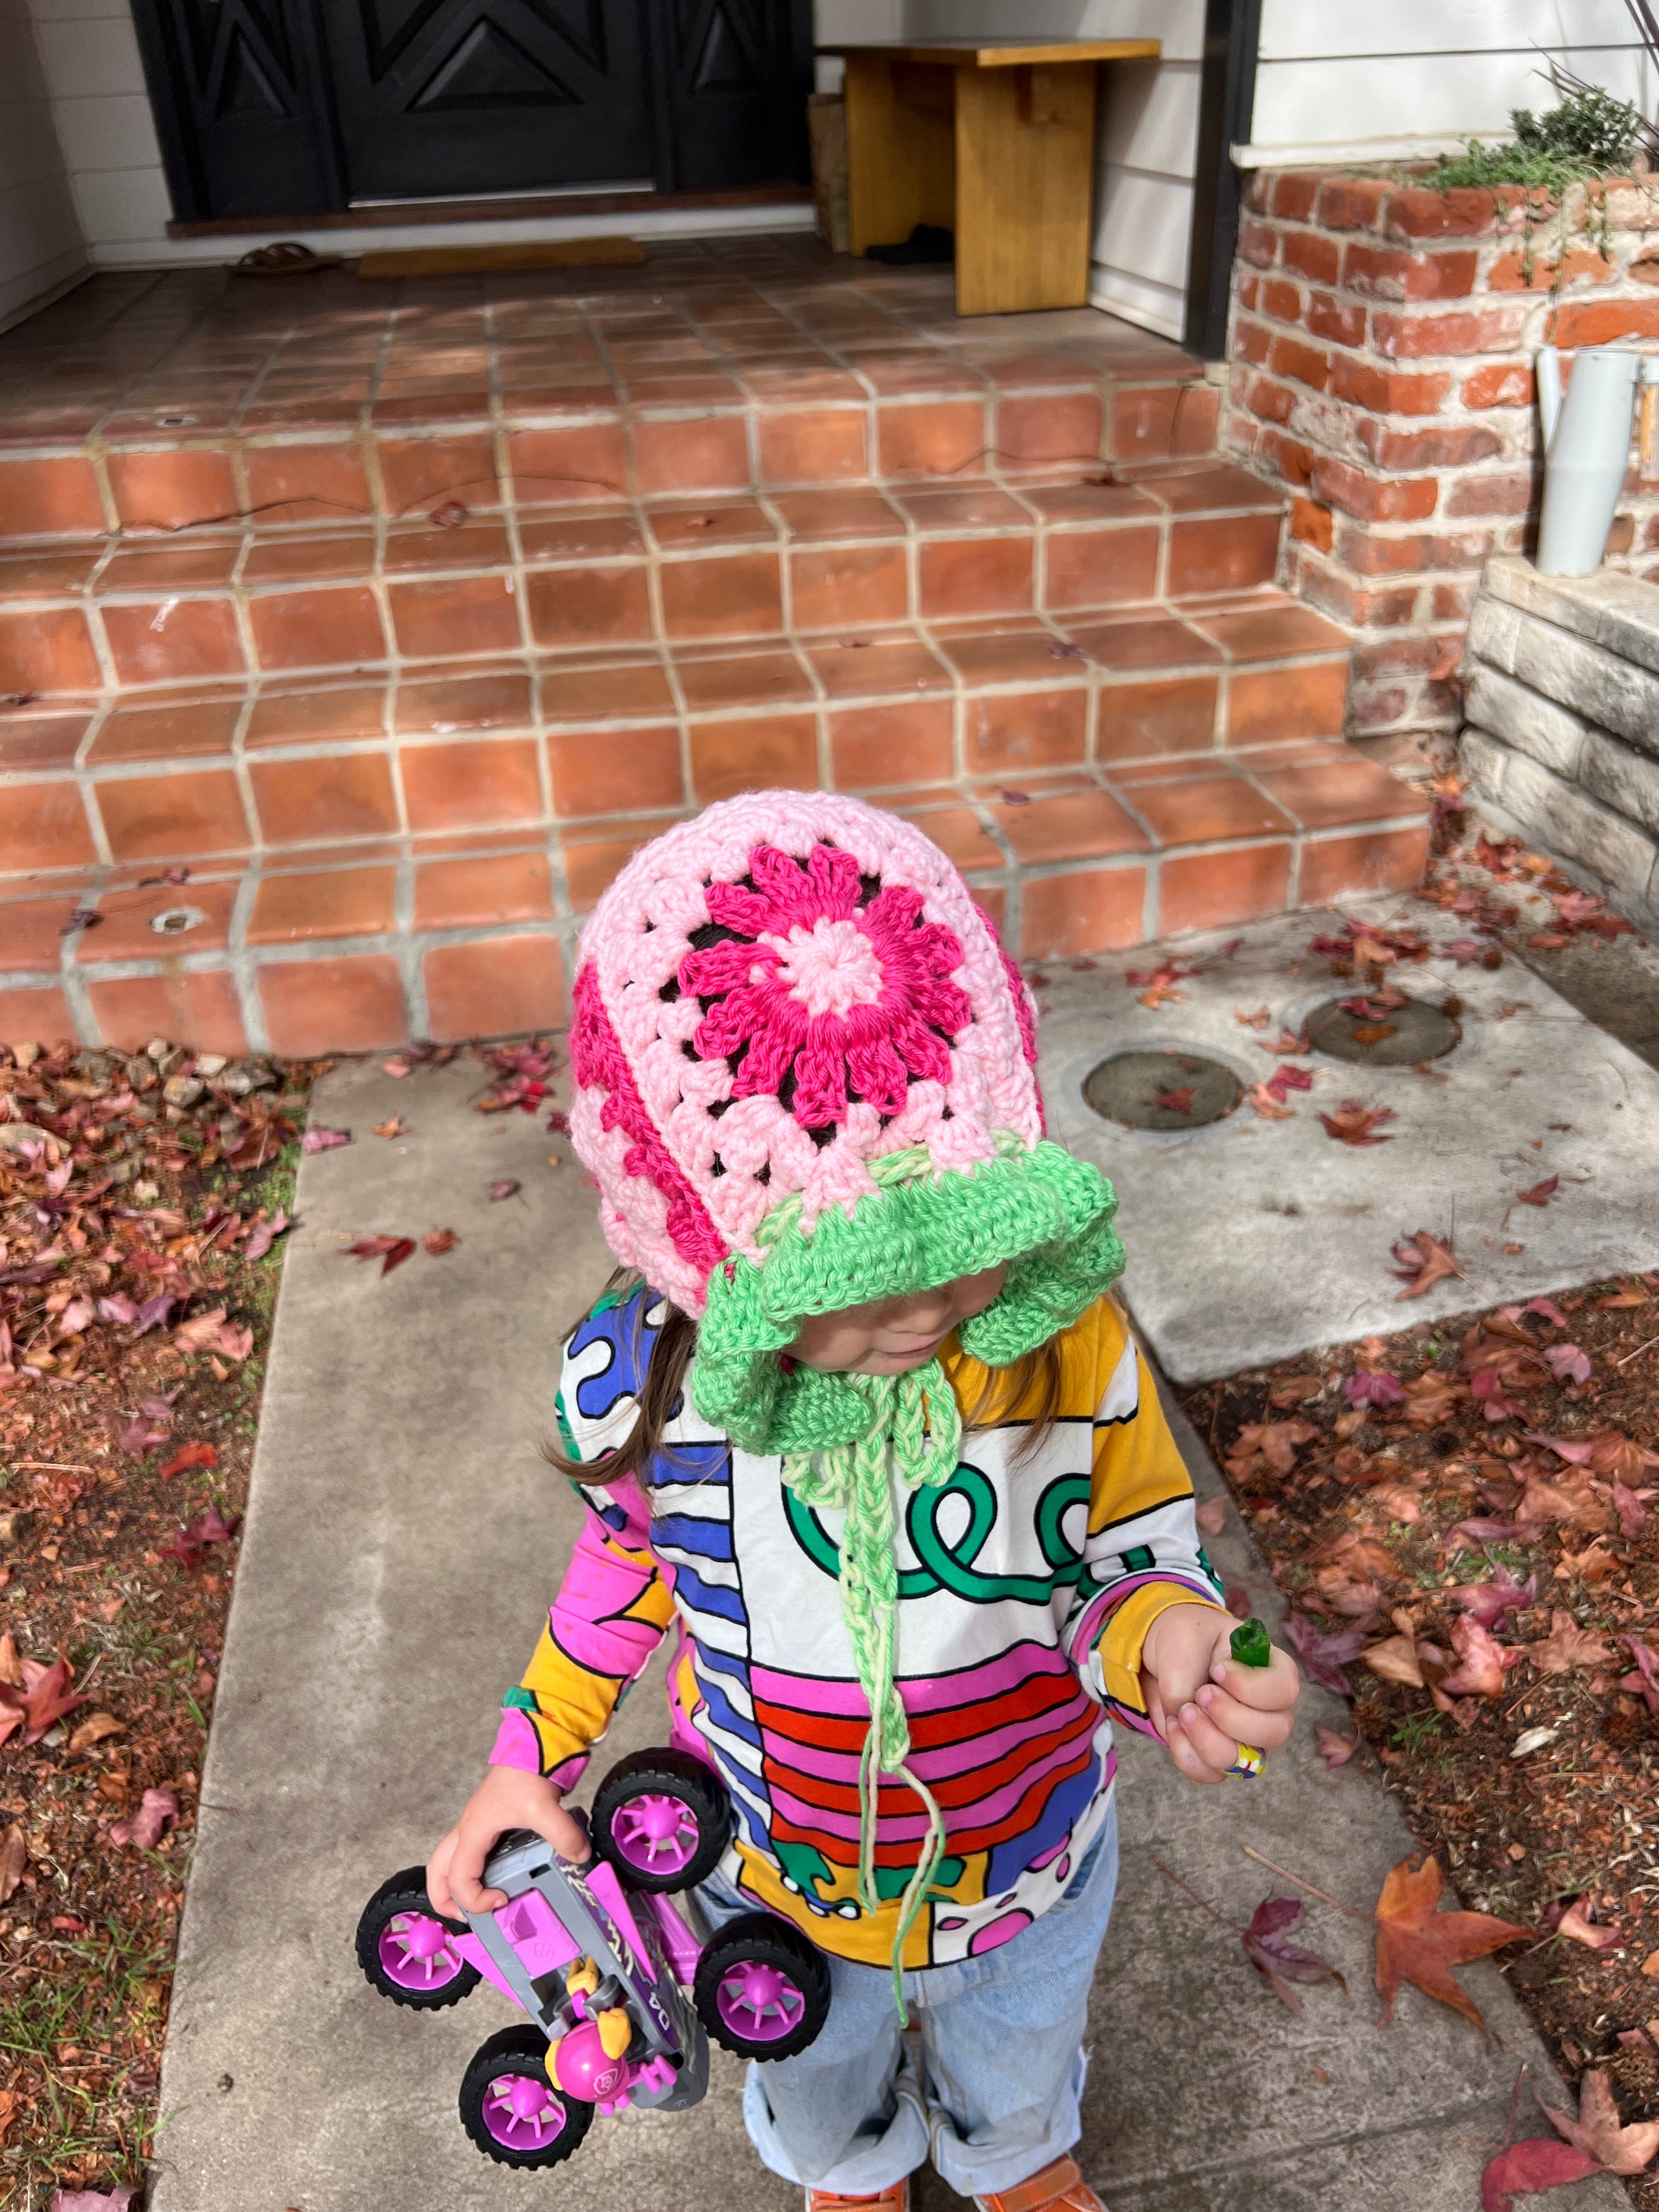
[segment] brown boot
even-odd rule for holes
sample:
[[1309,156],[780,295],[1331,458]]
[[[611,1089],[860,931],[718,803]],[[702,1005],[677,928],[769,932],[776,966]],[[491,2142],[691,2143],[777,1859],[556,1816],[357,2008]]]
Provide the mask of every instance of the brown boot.
[[906,2176],[875,2195],[848,2196],[817,2189],[806,2190],[806,2212],[843,2212],[843,2208],[868,2208],[868,2212],[910,2212],[909,2179]]
[[978,2212],[1106,2212],[1106,2208],[1083,2179],[1074,2160],[1064,2155],[1032,2176],[1005,2190],[974,2197]]

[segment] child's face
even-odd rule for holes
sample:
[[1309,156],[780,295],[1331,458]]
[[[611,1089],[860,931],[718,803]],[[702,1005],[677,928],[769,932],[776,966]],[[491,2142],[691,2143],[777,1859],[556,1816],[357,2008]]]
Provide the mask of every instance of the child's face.
[[929,1361],[954,1328],[988,1306],[1002,1289],[1009,1269],[1006,1263],[913,1296],[875,1301],[806,1319],[788,1352],[800,1363],[823,1371],[891,1375],[911,1371]]

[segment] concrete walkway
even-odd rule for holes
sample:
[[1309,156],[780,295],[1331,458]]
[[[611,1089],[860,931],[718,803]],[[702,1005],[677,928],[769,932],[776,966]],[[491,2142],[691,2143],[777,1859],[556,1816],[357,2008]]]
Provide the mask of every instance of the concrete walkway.
[[[692,2113],[598,2122],[575,2161],[545,2176],[508,2173],[474,2153],[455,2119],[454,2094],[470,2053],[509,2015],[487,1987],[453,2010],[426,2017],[392,2008],[363,1984],[350,1948],[360,1905],[386,1874],[422,1859],[471,1787],[577,1525],[569,1492],[536,1455],[550,1421],[559,1333],[607,1272],[588,1188],[573,1165],[549,1173],[546,1135],[527,1116],[476,1115],[472,1065],[396,1082],[371,1063],[340,1067],[319,1088],[315,1118],[356,1132],[352,1146],[305,1159],[207,1771],[163,2081],[152,2212],[478,2212],[617,2203],[635,2212],[784,2212],[799,2196],[761,2170],[743,2137],[736,2062],[715,2053],[711,2096]],[[1522,2057],[1547,2082],[1549,2064],[1491,1965],[1464,1971],[1494,2041],[1408,1990],[1392,2028],[1376,2028],[1368,1928],[1310,1904],[1309,1940],[1343,1968],[1350,1990],[1312,1989],[1299,2019],[1279,2008],[1235,1942],[1152,1868],[1156,1856],[1236,1921],[1279,1883],[1242,1853],[1244,1843],[1363,1908],[1410,1843],[1395,1804],[1360,1774],[1326,1774],[1312,1750],[1311,1721],[1335,1718],[1335,1701],[1310,1692],[1298,1741],[1256,1786],[1194,1791],[1139,1741],[1123,1749],[1123,1888],[1097,1982],[1083,2156],[1115,2212],[1471,2212]],[[337,1255],[346,1235],[442,1227],[463,1240],[441,1259],[418,1254],[390,1278]],[[661,1736],[660,1692],[647,1683],[613,1732],[617,1753]],[[1232,1516],[1215,1556],[1272,1613],[1266,1577]],[[1565,2212],[1615,2212],[1627,2200],[1607,2179],[1553,2197]],[[369,1127],[397,1110],[412,1125],[406,1139],[379,1141]],[[929,2176],[916,2193],[922,2212],[959,2203]],[[517,1175],[523,1196],[491,1206],[489,1182]],[[1220,1486],[1194,1439],[1200,1488]]]

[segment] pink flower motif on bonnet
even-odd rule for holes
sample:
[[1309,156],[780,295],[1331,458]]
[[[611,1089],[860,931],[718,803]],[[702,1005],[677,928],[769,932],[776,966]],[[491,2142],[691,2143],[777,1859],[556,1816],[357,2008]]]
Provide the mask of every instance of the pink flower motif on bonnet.
[[954,866],[914,825],[848,799],[820,793],[754,793],[716,805],[638,852],[596,907],[580,940],[572,1036],[572,1140],[600,1188],[602,1222],[613,1252],[689,1312],[702,1312],[709,1272],[734,1252],[760,1261],[756,1226],[786,1194],[799,1193],[805,1227],[830,1206],[851,1206],[875,1188],[867,1164],[892,1151],[923,1145],[938,1169],[966,1168],[994,1156],[995,1133],[1011,1130],[1031,1146],[1042,1135],[1031,999]]

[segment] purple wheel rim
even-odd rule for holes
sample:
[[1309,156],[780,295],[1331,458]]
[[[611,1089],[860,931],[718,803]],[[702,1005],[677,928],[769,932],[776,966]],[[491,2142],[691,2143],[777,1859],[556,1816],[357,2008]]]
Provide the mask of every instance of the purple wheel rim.
[[519,2154],[540,2152],[557,2139],[566,2127],[566,2112],[544,2079],[517,2073],[503,2073],[494,2077],[484,2090],[481,2110],[483,2126],[495,2142]]
[[758,1960],[738,1960],[721,1977],[715,2002],[723,2025],[747,2041],[759,2043],[781,2040],[799,2024],[805,2012],[805,1996],[793,1978],[781,1969]]
[[464,1962],[452,1947],[448,1930],[435,1917],[416,1911],[403,1911],[394,1915],[380,1935],[377,1948],[379,1963],[387,1979],[400,1988],[418,1993],[447,1987],[462,1971]]
[[666,1793],[642,1793],[624,1801],[611,1816],[611,1836],[616,1850],[630,1868],[653,1876],[682,1873],[694,1860],[702,1838],[696,1811],[680,1797]]

